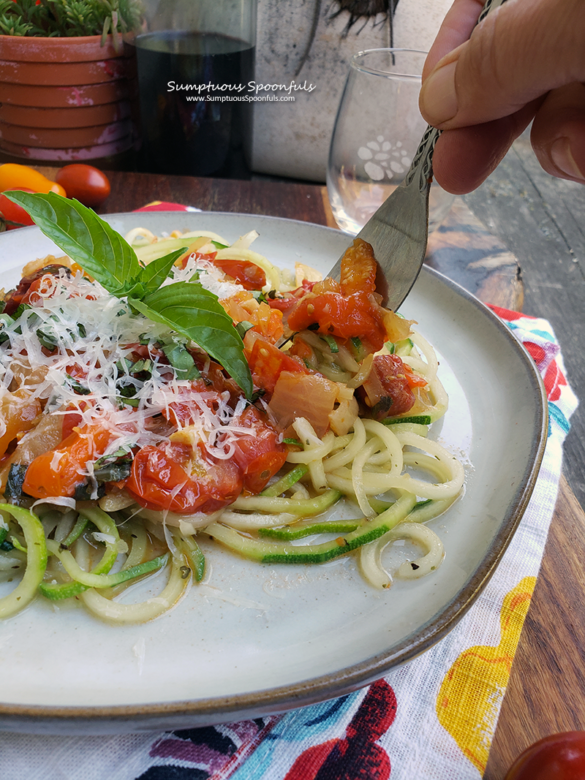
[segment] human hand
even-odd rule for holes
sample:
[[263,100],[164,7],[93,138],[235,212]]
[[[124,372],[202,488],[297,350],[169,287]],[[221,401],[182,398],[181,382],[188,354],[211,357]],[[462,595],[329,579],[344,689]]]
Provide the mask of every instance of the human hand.
[[472,191],[495,169],[513,142],[534,118],[531,134],[532,145],[542,167],[555,176],[585,184],[585,0],[510,0],[475,26],[484,3],[480,0],[455,0],[429,53],[423,73],[420,107],[425,120],[444,131],[437,143],[433,159],[434,174],[438,182],[451,193],[460,194]]

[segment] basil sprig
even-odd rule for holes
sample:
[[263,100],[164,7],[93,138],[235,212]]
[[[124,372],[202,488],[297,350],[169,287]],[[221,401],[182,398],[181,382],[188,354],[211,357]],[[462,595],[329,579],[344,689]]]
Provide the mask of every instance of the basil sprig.
[[53,193],[43,194],[14,191],[6,196],[25,209],[42,231],[74,261],[96,280],[111,294],[119,298],[126,297],[132,307],[154,322],[161,323],[197,344],[224,367],[250,399],[253,391],[250,371],[244,355],[242,339],[215,295],[208,291],[198,282],[176,282],[161,288],[175,261],[187,248],[181,248],[145,266],[141,265],[132,247],[111,227],[91,210],[74,200],[67,199]]

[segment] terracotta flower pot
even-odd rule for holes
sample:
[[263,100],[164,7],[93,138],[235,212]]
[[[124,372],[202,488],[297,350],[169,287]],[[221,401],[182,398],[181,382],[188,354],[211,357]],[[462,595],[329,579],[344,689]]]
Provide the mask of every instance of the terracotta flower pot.
[[92,160],[96,162],[129,151],[137,142],[137,85],[135,49],[125,43],[117,53],[110,36],[103,47],[100,36],[61,38],[45,38],[10,36],[0,36],[0,150],[23,161],[57,161]]

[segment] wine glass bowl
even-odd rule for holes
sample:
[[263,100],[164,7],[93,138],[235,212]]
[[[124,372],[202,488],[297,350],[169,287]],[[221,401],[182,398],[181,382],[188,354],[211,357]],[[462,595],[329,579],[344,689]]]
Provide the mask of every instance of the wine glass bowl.
[[[327,183],[329,198],[334,216],[340,228],[348,233],[357,234],[373,214],[404,180],[426,126],[418,108],[422,69],[427,52],[402,49],[374,49],[358,53],[353,57],[333,130],[327,169]],[[429,218],[429,232],[437,228],[451,207],[454,197],[433,182],[430,193]]]

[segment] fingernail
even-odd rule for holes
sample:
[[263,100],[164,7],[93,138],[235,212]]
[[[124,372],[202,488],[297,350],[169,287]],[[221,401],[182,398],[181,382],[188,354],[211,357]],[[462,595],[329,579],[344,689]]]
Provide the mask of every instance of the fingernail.
[[421,103],[424,108],[425,119],[434,125],[438,125],[452,119],[458,112],[458,102],[455,87],[455,73],[457,60],[442,67],[431,75],[424,84],[423,93],[421,97]]
[[585,181],[585,174],[579,168],[571,152],[570,142],[568,138],[564,137],[556,140],[551,147],[551,157],[555,165],[561,172],[570,177]]

